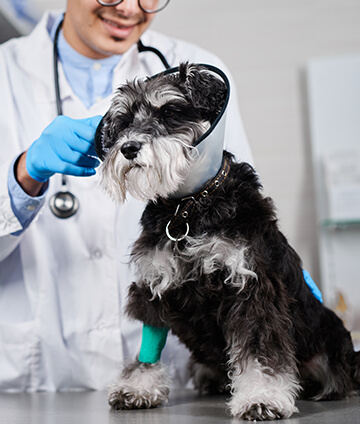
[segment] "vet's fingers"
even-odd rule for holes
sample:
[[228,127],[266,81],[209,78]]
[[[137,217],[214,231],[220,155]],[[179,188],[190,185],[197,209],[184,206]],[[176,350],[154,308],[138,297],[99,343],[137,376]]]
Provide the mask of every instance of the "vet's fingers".
[[[96,129],[97,128],[96,124],[99,120],[98,117],[94,117],[97,119],[91,118],[87,118],[86,122],[80,121],[76,122],[76,126],[74,129],[74,136],[67,138],[67,142],[71,149],[75,151],[79,152],[85,155],[93,156],[97,156],[96,154],[94,141]],[[87,121],[91,123],[91,126],[87,125]]]
[[96,156],[94,141],[92,140],[87,140],[80,137],[76,135],[74,135],[74,136],[66,140],[68,145],[73,151],[78,152],[85,155],[92,156]]
[[80,137],[91,142],[94,138],[96,129],[102,118],[102,117],[98,115],[93,117],[89,118],[74,120],[73,121],[73,129],[76,134]]
[[94,117],[76,120],[65,116],[57,117],[56,125],[63,133],[63,138],[66,142],[73,150],[81,153],[87,155],[95,156],[94,139],[97,126],[103,117],[99,116],[94,116]]
[[[93,156],[97,156],[95,148],[95,136],[96,130],[102,118],[102,116],[98,115],[93,117],[85,119],[78,123],[88,125],[91,127],[92,131],[91,131],[84,136],[82,132],[76,132],[76,133],[79,137],[79,139],[83,140],[88,144],[83,146],[86,150],[87,151],[81,150],[82,153],[87,154]],[[76,147],[75,150],[77,150]]]
[[83,177],[86,177],[91,176],[96,174],[96,170],[92,167],[87,167],[77,166],[72,164],[64,163],[62,167],[58,167],[60,168],[55,172],[58,173],[68,175]]
[[[82,167],[96,168],[101,164],[98,158],[94,156],[88,155],[88,151],[83,140],[78,143],[74,143],[77,148],[75,151],[70,145],[58,146],[54,146],[55,153],[59,160],[58,165],[56,160],[56,166],[62,167],[66,164],[70,164]],[[82,153],[80,146],[84,147],[84,153]],[[62,172],[60,171],[54,171],[57,172]]]
[[91,126],[92,127],[96,130],[100,122],[103,117],[104,116],[98,115],[95,116],[83,119],[82,121],[86,124]]

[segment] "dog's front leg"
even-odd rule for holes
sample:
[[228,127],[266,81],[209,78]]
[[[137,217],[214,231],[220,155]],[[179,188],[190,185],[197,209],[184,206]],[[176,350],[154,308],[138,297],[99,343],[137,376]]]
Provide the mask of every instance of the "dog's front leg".
[[[166,343],[168,328],[154,325],[164,324],[158,318],[160,314],[158,301],[147,302],[147,298],[149,294],[144,287],[133,283],[129,291],[129,301],[127,307],[127,311],[131,316],[144,322],[153,317],[153,325],[143,324],[142,341],[139,355],[137,360],[125,366],[119,378],[110,388],[108,399],[109,403],[113,409],[129,409],[152,408],[167,404],[171,381],[166,369],[160,362],[161,353]],[[157,318],[159,322],[155,322]]]
[[231,392],[232,396],[228,404],[231,414],[238,418],[255,421],[272,420],[289,417],[296,411],[295,400],[300,388],[292,338],[289,333],[289,327],[286,328],[286,321],[277,315],[278,311],[270,305],[268,314],[263,321],[259,323],[259,316],[248,311],[239,319],[238,315],[233,322],[232,330],[228,334],[229,358],[229,374],[231,381]]
[[290,417],[293,413],[298,411],[295,405],[295,400],[299,387],[296,375],[288,372],[276,373],[262,365],[257,358],[251,357],[241,366],[234,366],[230,374],[231,380],[231,392],[232,396],[228,404],[231,414],[238,418],[255,421],[272,420]]
[[114,409],[132,409],[153,408],[167,404],[170,387],[170,379],[164,366],[159,362],[153,364],[141,362],[137,360],[124,367],[120,377],[110,388],[108,399],[110,406]]

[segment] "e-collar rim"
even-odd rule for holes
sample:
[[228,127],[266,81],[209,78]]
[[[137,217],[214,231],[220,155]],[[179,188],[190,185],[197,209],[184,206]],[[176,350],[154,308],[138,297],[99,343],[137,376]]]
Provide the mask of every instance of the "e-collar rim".
[[[230,94],[230,83],[228,78],[224,72],[220,69],[210,64],[197,63],[194,65],[198,65],[204,67],[220,76],[223,80],[225,84],[227,89],[227,93],[226,97],[225,102],[221,110],[208,130],[198,139],[193,143],[194,148],[201,143],[204,139],[208,137],[217,125],[223,116],[226,110],[227,106],[229,102]],[[154,79],[161,75],[166,75],[174,73],[179,72],[180,65],[166,70],[152,76],[150,79]]]
[[[198,139],[193,143],[194,147],[198,146],[202,141],[210,135],[217,125],[223,116],[226,110],[227,106],[229,102],[230,94],[230,85],[229,80],[225,73],[220,69],[212,65],[200,63],[196,63],[196,65],[199,65],[213,72],[221,77],[226,85],[227,91],[225,102],[222,109],[213,122],[209,129]],[[179,72],[179,66],[165,70],[148,78],[153,80],[161,75],[166,75],[174,73]],[[102,161],[105,155],[103,151],[102,145],[100,152],[98,142],[95,142],[95,146],[96,152],[99,157]],[[106,113],[101,120],[97,128],[95,136],[95,140],[100,137],[99,129],[106,115]]]

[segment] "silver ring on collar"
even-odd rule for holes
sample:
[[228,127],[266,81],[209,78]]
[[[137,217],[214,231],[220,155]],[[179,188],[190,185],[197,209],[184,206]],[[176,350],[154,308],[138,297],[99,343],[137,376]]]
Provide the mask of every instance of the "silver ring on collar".
[[185,221],[186,229],[186,233],[181,236],[177,238],[174,237],[170,234],[169,227],[171,223],[171,221],[169,221],[166,227],[166,234],[169,239],[174,242],[178,242],[184,240],[187,236],[189,232],[189,224],[186,222]]

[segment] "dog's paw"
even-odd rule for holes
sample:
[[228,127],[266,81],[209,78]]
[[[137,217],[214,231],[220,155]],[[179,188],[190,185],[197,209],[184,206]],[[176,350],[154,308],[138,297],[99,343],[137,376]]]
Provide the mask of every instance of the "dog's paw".
[[247,420],[256,421],[274,420],[284,418],[289,418],[293,413],[298,411],[295,405],[295,401],[300,388],[296,373],[275,373],[269,368],[263,367],[257,359],[247,362],[246,366],[241,369],[237,368],[230,374],[232,381],[232,385],[231,390],[232,396],[228,403],[231,414],[235,417]]
[[163,396],[158,396],[152,393],[148,392],[132,390],[128,390],[127,388],[119,388],[109,393],[108,398],[109,405],[115,410],[126,409],[136,409],[153,408],[161,406],[167,403],[167,395]]
[[280,419],[285,418],[284,413],[273,406],[268,406],[264,404],[260,403],[256,403],[247,406],[244,411],[236,415],[236,417],[244,420],[255,421],[263,421]]
[[108,401],[111,407],[116,410],[121,409],[134,409],[153,408],[161,406],[167,403],[170,389],[170,380],[165,369],[160,363],[154,364],[145,364],[137,361],[129,365],[124,369],[120,378],[110,388],[108,396]]
[[252,387],[250,384],[236,391],[232,391],[233,396],[231,398],[228,403],[231,415],[244,420],[255,421],[260,421],[273,420],[291,417],[294,412],[299,412],[295,405],[295,391],[289,390],[284,388],[277,387],[274,379],[273,386],[267,385]]
[[276,400],[272,401],[262,401],[260,400],[252,402],[250,401],[242,403],[238,403],[232,399],[229,404],[231,416],[232,415],[237,418],[250,421],[267,421],[281,419],[285,418],[289,418],[293,413],[298,411],[294,404],[290,403],[285,403],[277,402]]

